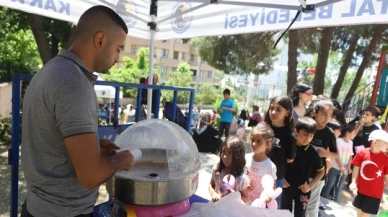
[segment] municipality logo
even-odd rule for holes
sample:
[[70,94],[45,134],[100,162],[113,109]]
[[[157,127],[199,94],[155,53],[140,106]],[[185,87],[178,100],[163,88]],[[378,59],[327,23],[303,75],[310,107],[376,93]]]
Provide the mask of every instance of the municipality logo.
[[114,9],[122,18],[126,24],[128,28],[131,28],[135,26],[137,22],[137,19],[129,15],[130,14],[136,15],[137,13],[138,12],[136,3],[134,1],[136,0],[99,0],[102,2],[106,3]]
[[172,14],[174,17],[171,21],[171,25],[173,30],[177,33],[180,34],[185,32],[190,26],[193,19],[193,15],[192,12],[187,13],[183,14],[183,13],[191,8],[191,5],[188,3],[182,2],[178,2],[180,3],[176,3],[173,9]]

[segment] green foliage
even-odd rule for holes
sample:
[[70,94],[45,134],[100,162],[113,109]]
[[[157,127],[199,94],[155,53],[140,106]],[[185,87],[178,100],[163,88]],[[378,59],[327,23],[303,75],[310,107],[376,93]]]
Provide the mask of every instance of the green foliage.
[[0,6],[0,39],[1,37],[0,46],[0,82],[11,81],[11,75],[15,73],[32,74],[37,71],[42,63],[38,52],[38,48],[31,30],[32,29],[23,27],[21,23],[15,22],[22,12],[16,12],[10,13],[11,10]]
[[[192,71],[190,70],[190,66],[189,64],[185,62],[181,62],[178,66],[176,72],[170,72],[169,74],[169,78],[165,84],[166,86],[185,87],[191,87],[192,79]],[[190,93],[186,91],[179,91],[178,94],[178,103],[187,103],[189,100]],[[163,99],[167,101],[172,101],[173,97],[173,91],[163,90],[162,93]]]
[[200,86],[198,94],[196,94],[196,96],[201,104],[209,105],[213,104],[216,100],[217,96],[217,89],[210,83],[205,83]]
[[[109,81],[119,82],[126,83],[139,83],[140,78],[145,78],[148,76],[149,66],[149,48],[140,48],[137,54],[137,61],[136,61],[129,57],[123,57],[124,64],[118,68],[114,67],[115,68],[110,69],[109,73],[105,75],[103,73],[101,76],[104,80]],[[137,89],[126,88],[122,88],[125,97],[136,98],[137,96]],[[158,70],[154,67],[154,74],[158,74]]]
[[225,77],[225,73],[222,71],[218,71],[217,69],[215,76],[217,79],[223,79]]
[[212,66],[217,69],[221,70],[228,74],[233,73],[241,74],[246,73],[254,73],[256,74],[265,73],[272,69],[274,58],[280,51],[272,49],[274,42],[273,38],[274,34],[273,32],[264,32],[266,33],[247,34],[228,36],[220,36],[196,38],[191,41],[193,45],[197,48],[202,59],[207,61]]
[[2,118],[0,115],[0,146],[7,146],[11,145],[11,119],[9,118]]

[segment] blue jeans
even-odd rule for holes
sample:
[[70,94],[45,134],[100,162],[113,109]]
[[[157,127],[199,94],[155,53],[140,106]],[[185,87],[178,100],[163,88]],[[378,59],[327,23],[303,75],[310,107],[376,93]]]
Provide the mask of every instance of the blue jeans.
[[[276,188],[280,187],[281,188],[283,189],[284,179],[277,179],[276,182]],[[280,209],[281,202],[281,198],[282,194],[280,194],[276,199],[276,200],[278,204],[278,208]]]
[[333,199],[330,196],[330,191],[335,187],[336,183],[337,177],[341,175],[340,171],[334,168],[331,168],[328,173],[327,175],[326,184],[323,191],[323,197],[327,198],[328,199]]
[[345,174],[341,174],[339,175],[341,176],[337,177],[335,186],[334,187],[334,194],[333,192],[334,201],[339,202],[339,194],[342,188],[343,184],[347,177],[347,173],[345,176]]

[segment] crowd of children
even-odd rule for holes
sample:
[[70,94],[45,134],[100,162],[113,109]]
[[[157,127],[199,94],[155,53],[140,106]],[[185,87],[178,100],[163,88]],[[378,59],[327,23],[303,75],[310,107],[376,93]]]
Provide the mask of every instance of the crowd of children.
[[[370,216],[368,214],[377,214],[384,189],[384,182],[388,187],[388,134],[374,124],[379,114],[375,107],[368,107],[363,110],[357,122],[345,124],[336,103],[337,102],[321,95],[307,107],[307,99],[312,100],[312,90],[306,85],[297,85],[296,89],[303,92],[294,93],[292,98],[287,96],[277,96],[271,99],[269,107],[265,114],[264,120],[253,127],[247,139],[244,141],[245,127],[245,122],[248,118],[238,120],[236,136],[229,136],[229,128],[236,108],[228,90],[224,90],[224,100],[221,104],[219,112],[221,119],[219,137],[226,135],[219,154],[221,160],[213,168],[209,189],[213,201],[219,200],[225,195],[220,187],[231,178],[226,175],[232,175],[236,181],[231,190],[240,192],[242,201],[249,205],[255,200],[261,197],[263,191],[262,178],[267,174],[275,180],[274,188],[283,188],[282,194],[275,199],[280,209],[287,209],[297,217],[319,217],[320,196],[339,202],[339,193],[347,177],[353,177],[347,182],[355,197],[353,204],[357,209],[358,217]],[[248,142],[253,153],[246,154],[244,142]],[[268,197],[263,199],[267,204],[275,198]],[[298,112],[294,111],[297,107],[292,104],[299,101]],[[305,111],[299,107],[306,105]]]

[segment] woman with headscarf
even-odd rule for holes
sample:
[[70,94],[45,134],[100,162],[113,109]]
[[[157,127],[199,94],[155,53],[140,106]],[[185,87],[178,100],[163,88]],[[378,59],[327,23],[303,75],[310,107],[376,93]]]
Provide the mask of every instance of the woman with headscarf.
[[307,111],[307,104],[310,100],[311,102],[313,92],[312,91],[312,87],[308,85],[304,84],[298,84],[296,85],[295,85],[291,92],[290,97],[292,99],[293,103],[293,115],[294,123],[296,123],[297,122],[299,117],[304,117]]
[[211,121],[211,117],[210,113],[205,113],[201,118],[199,122],[199,128],[194,129],[193,131],[193,135],[192,137],[196,144],[199,152],[210,152],[214,153],[220,148],[222,141],[222,140],[217,137],[218,135],[218,130],[214,128],[210,122]]
[[248,127],[254,127],[263,120],[261,114],[259,112],[259,106],[255,105],[253,107],[253,112],[251,118],[250,116],[250,120],[248,124]]

